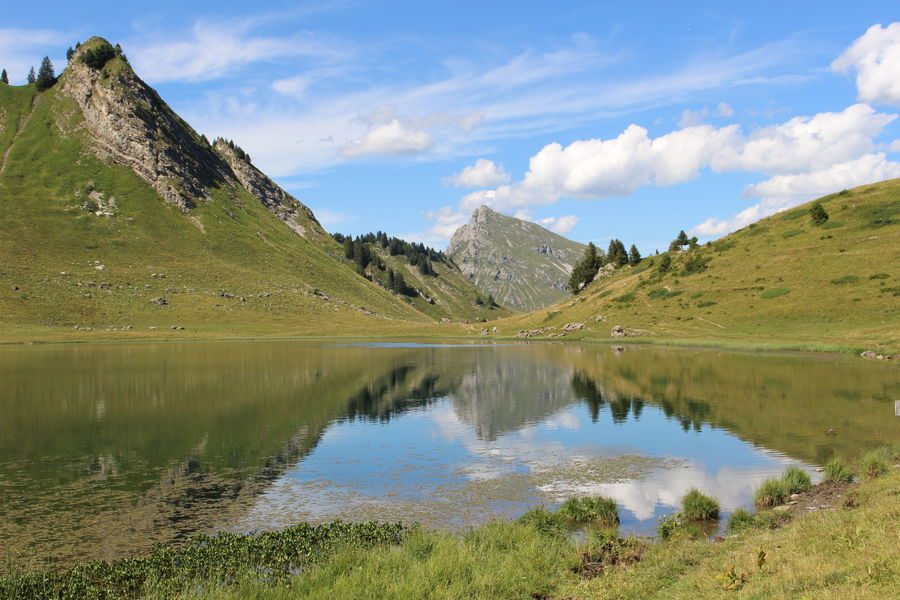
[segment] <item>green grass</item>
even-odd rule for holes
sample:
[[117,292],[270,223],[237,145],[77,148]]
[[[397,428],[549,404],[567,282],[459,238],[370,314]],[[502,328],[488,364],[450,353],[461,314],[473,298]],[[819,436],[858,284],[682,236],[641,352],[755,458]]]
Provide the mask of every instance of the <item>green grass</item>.
[[[555,326],[574,321],[585,322],[589,327],[570,338],[609,339],[608,323],[643,331],[633,342],[644,343],[693,344],[722,347],[820,349],[852,351],[872,350],[887,354],[900,354],[900,289],[889,283],[900,279],[900,179],[858,187],[845,194],[827,196],[820,201],[839,227],[828,229],[823,236],[792,233],[799,230],[809,232],[807,204],[767,219],[686,253],[670,253],[672,264],[668,273],[636,274],[623,270],[588,287],[578,295],[585,300],[572,305],[567,300],[552,308],[560,314],[547,325]],[[666,287],[682,291],[682,298],[701,292],[718,304],[699,306],[695,303],[669,301],[661,311],[658,298]],[[535,317],[523,315],[502,320],[496,325],[503,333],[535,328]],[[706,264],[703,271],[683,277],[687,264]],[[593,326],[594,315],[603,315],[605,323]],[[630,302],[614,301],[624,297]]]
[[616,526],[619,522],[619,518],[616,503],[613,499],[597,496],[599,497],[577,497],[566,500],[559,509],[558,513],[561,517],[574,524],[590,524],[606,526]]
[[754,502],[757,507],[764,508],[769,508],[784,504],[787,500],[790,493],[787,486],[782,478],[769,478],[763,482],[754,494]]
[[880,477],[884,475],[889,471],[892,458],[890,451],[885,448],[880,448],[867,453],[862,457],[860,471],[862,476],[868,479],[872,479]]
[[680,514],[686,519],[692,521],[715,520],[719,518],[720,507],[717,500],[709,496],[705,495],[696,488],[692,488],[681,500],[681,509]]
[[826,481],[838,483],[849,483],[853,482],[855,475],[854,471],[845,463],[839,458],[835,457],[828,461],[824,468],[824,477]]
[[832,284],[839,285],[857,283],[861,280],[857,275],[844,275],[844,276],[830,280]]
[[786,295],[791,292],[789,288],[781,287],[769,289],[761,293],[760,297],[764,299],[772,299],[780,297]]
[[782,477],[786,490],[789,495],[804,492],[808,490],[813,486],[809,475],[805,471],[794,465],[790,465],[784,472]]
[[[52,575],[16,573],[0,579],[1,595],[36,598],[50,597],[247,598],[264,599],[323,598],[334,600],[357,598],[537,598],[700,599],[728,597],[766,598],[799,597],[835,599],[892,597],[900,583],[900,547],[896,539],[896,525],[900,520],[900,470],[896,469],[852,488],[855,505],[799,515],[789,522],[765,512],[734,511],[730,520],[731,535],[715,544],[692,535],[685,523],[676,524],[664,544],[621,537],[611,530],[590,530],[583,536],[567,536],[555,513],[537,508],[514,522],[496,521],[466,532],[454,533],[380,524],[301,526],[276,533],[216,536],[176,549],[161,546],[148,556],[108,563],[94,563]],[[886,449],[883,456],[893,456],[897,449]]]
[[[411,283],[436,300],[433,304],[396,295],[361,277],[344,257],[341,248],[304,209],[296,213],[303,235],[298,235],[242,187],[210,182],[209,197],[187,213],[164,201],[153,188],[127,168],[99,160],[90,149],[97,145],[85,128],[80,108],[64,92],[66,73],[58,85],[38,95],[33,86],[0,86],[0,156],[3,160],[0,183],[0,341],[28,340],[235,337],[319,335],[405,335],[449,317],[453,321],[491,319],[510,311],[475,306],[475,288],[454,265],[436,265],[437,277],[423,278],[401,258],[391,259]],[[117,57],[105,66],[106,75],[96,85],[108,94],[131,76],[129,66]],[[184,146],[218,160],[194,132]],[[94,211],[107,202],[110,214],[98,215]],[[172,325],[185,327],[184,333],[172,334]],[[161,297],[168,301],[163,307],[150,301]]]
[[756,523],[755,515],[743,508],[736,509],[729,517],[728,526],[729,532],[733,534],[755,527]]

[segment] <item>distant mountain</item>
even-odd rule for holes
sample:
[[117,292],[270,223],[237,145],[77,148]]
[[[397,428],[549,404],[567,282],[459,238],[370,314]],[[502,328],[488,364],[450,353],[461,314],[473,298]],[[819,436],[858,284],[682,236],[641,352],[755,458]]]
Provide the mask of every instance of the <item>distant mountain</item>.
[[[12,86],[0,83],[0,330],[32,331],[36,327],[95,330],[185,327],[189,329],[244,334],[279,333],[370,333],[408,323],[427,323],[441,318],[437,310],[420,310],[407,299],[360,275],[339,244],[322,228],[312,212],[253,165],[246,152],[229,140],[209,141],[183,120],[132,69],[121,49],[96,36],[78,47],[55,85],[41,92],[36,85]],[[449,302],[456,289],[464,295],[449,313],[456,318],[476,318],[481,309],[472,308],[475,289],[458,275],[440,300]]]
[[458,229],[453,235],[447,252],[461,270],[483,293],[492,295],[501,305],[520,311],[530,311],[550,305],[568,296],[567,283],[572,268],[584,251],[585,245],[567,239],[534,223],[503,215],[483,205],[474,212],[469,222]]

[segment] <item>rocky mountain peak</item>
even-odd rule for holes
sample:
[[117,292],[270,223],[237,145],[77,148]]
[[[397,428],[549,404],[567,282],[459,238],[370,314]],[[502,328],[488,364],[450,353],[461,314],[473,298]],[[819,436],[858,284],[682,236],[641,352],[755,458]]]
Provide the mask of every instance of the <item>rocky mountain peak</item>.
[[102,38],[94,37],[80,46],[71,59],[61,80],[62,93],[75,101],[84,116],[84,126],[94,138],[93,151],[102,159],[126,166],[151,185],[163,199],[186,211],[208,197],[209,187],[221,185],[236,185],[237,181],[224,161],[216,155],[202,137],[172,111],[153,89],[137,76],[121,51]]
[[534,223],[501,214],[486,206],[481,206],[474,211],[469,221],[453,233],[447,252],[464,273],[484,294],[492,294],[502,305],[519,310],[533,310],[556,302],[567,296],[566,283],[572,267],[584,251],[584,245],[569,240]]
[[186,212],[208,198],[213,187],[244,188],[299,235],[326,235],[311,210],[281,188],[251,163],[248,156],[232,143],[219,140],[213,145],[176,114],[134,71],[120,48],[99,37],[93,37],[78,47],[61,79],[61,92],[76,103],[84,117],[83,126],[93,138],[91,148],[102,160],[126,166],[155,189],[163,199]]

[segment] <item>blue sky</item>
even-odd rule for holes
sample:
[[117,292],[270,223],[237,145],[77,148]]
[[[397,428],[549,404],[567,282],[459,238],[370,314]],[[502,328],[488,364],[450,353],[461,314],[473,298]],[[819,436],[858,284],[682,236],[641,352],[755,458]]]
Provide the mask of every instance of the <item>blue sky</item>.
[[708,240],[783,208],[844,187],[900,176],[900,130],[895,113],[900,105],[900,24],[890,2],[776,2],[734,3],[666,2],[601,3],[471,2],[334,2],[120,2],[13,4],[5,7],[0,32],[0,64],[17,84],[45,53],[61,68],[66,47],[95,33],[122,44],[134,67],[184,117],[205,135],[231,137],[252,155],[255,163],[314,210],[328,230],[357,233],[380,229],[443,248],[451,232],[481,203],[536,221],[578,240],[605,243],[616,236],[646,252],[664,248],[682,227]]

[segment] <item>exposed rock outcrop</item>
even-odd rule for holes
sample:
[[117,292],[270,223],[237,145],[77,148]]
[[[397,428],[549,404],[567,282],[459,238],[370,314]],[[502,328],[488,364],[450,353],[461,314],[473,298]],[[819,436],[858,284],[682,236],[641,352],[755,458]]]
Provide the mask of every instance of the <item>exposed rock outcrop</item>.
[[326,236],[311,210],[293,197],[223,141],[217,141],[214,147],[175,113],[152,88],[137,76],[121,54],[112,55],[103,65],[88,65],[84,59],[85,54],[109,44],[101,38],[91,38],[76,51],[61,80],[61,92],[74,101],[84,115],[83,126],[92,137],[91,149],[103,160],[126,166],[155,189],[163,199],[186,212],[210,197],[210,190],[217,187],[243,188],[299,235],[307,237],[311,234]]
[[214,145],[215,151],[225,160],[237,179],[243,187],[255,197],[274,214],[287,223],[290,228],[300,235],[305,237],[308,232],[307,227],[311,226],[318,229],[317,233],[324,234],[312,211],[289,194],[245,158],[238,156],[237,152],[223,140],[219,138]]
[[151,185],[166,201],[188,210],[207,197],[209,188],[215,185],[235,185],[236,181],[227,165],[204,145],[200,136],[168,107],[155,91],[138,77],[124,59],[118,56],[111,58],[100,69],[89,66],[81,59],[86,52],[107,42],[99,38],[90,38],[73,56],[62,79],[62,92],[76,102],[84,117],[84,126],[94,138],[93,150],[102,159],[126,166]]

